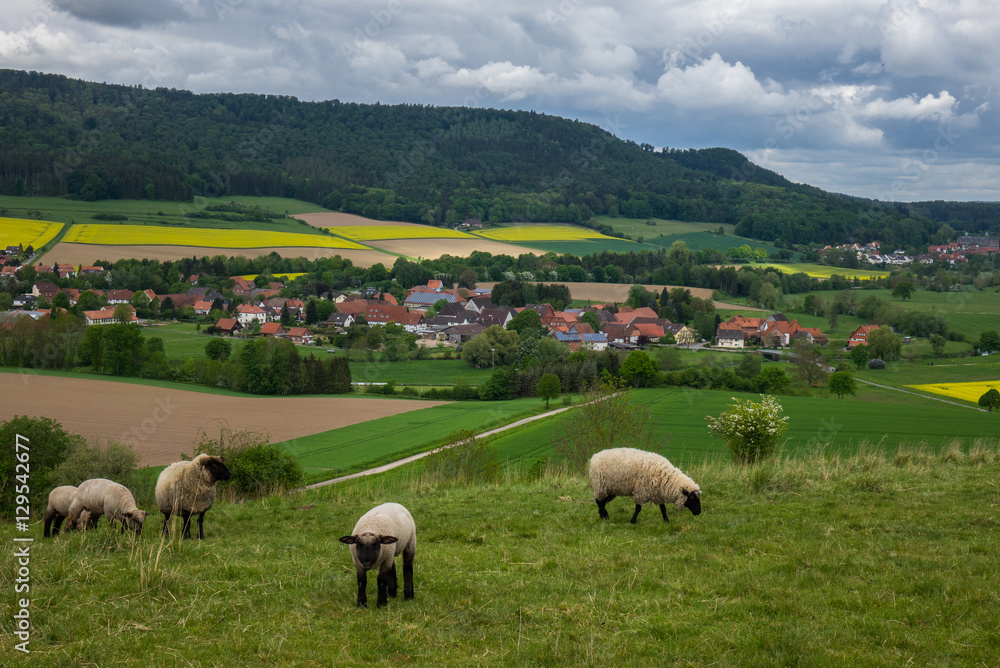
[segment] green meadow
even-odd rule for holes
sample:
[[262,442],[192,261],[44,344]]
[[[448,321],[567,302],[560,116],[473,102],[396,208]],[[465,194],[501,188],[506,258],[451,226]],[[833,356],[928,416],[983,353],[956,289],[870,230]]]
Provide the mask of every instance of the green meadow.
[[[30,656],[17,657],[10,613],[2,624],[5,664],[42,666],[99,665],[268,666],[791,666],[989,666],[1000,656],[1000,579],[996,574],[1000,457],[996,441],[934,453],[914,450],[856,456],[826,455],[781,459],[748,469],[717,461],[685,469],[702,489],[702,514],[669,508],[665,525],[654,508],[645,508],[633,526],[628,498],[609,503],[610,521],[600,521],[585,478],[551,472],[533,480],[509,474],[497,482],[445,481],[415,472],[240,503],[217,502],[205,517],[205,541],[159,537],[163,515],[152,513],[140,538],[109,529],[104,520],[94,530],[42,539],[40,519],[31,526],[30,567]],[[375,608],[375,574],[368,578],[369,609],[356,608],[356,576],[347,547],[338,542],[366,510],[389,500],[408,507],[417,525],[414,599],[390,598],[386,608]],[[4,574],[19,569],[13,548],[0,555]],[[3,521],[0,538],[11,547],[15,527]]]

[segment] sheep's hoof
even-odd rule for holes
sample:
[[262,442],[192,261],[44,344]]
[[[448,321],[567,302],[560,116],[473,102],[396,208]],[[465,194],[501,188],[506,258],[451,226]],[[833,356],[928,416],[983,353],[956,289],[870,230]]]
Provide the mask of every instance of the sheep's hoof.
[[413,600],[414,598],[414,594],[412,593],[406,593],[408,594],[404,594],[404,600]]

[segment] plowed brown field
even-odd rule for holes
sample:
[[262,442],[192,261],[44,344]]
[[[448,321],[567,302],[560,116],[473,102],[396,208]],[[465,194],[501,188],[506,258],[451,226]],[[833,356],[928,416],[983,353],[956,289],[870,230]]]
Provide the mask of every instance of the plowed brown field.
[[59,422],[65,430],[104,443],[113,439],[129,444],[140,454],[142,465],[162,465],[177,461],[181,452],[191,453],[202,430],[216,438],[222,423],[233,429],[249,427],[268,433],[272,442],[280,442],[378,418],[426,408],[448,402],[413,401],[392,399],[326,397],[250,397],[228,396],[111,381],[55,377],[3,372],[0,376],[0,423],[18,415],[49,417]]

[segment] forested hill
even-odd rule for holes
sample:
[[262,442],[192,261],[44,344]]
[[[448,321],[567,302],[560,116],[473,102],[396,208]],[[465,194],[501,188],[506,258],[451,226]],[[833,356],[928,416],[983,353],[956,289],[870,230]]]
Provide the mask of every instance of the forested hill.
[[336,209],[381,219],[446,224],[477,217],[489,221],[535,220],[585,223],[603,213],[736,224],[739,235],[795,243],[879,240],[894,245],[918,245],[929,241],[943,222],[970,233],[997,232],[997,204],[888,205],[824,192],[755,166],[738,152],[726,149],[656,151],[649,145],[620,140],[596,126],[537,113],[484,109],[299,101],[293,97],[249,94],[207,94],[83,82],[56,75],[0,69],[0,194],[68,195],[84,199],[129,198],[188,200],[197,195],[270,195],[296,197]]

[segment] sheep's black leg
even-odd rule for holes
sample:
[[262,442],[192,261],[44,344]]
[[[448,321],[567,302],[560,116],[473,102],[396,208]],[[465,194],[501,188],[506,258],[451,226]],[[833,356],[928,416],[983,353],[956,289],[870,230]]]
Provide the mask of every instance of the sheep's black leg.
[[637,503],[635,506],[635,511],[631,521],[632,525],[637,523],[637,518],[641,510],[641,505]]
[[[61,515],[56,515],[52,522],[51,535],[58,535],[60,532],[62,524],[65,518]],[[50,536],[48,523],[46,523],[45,532],[45,536]]]
[[666,512],[666,508],[665,504],[660,504],[659,507],[662,515],[665,522],[669,522]]
[[198,524],[198,536],[199,540],[204,540],[203,523],[205,512],[199,513],[197,522]]
[[609,515],[606,509],[606,504],[615,498],[615,495],[610,495],[603,499],[595,499],[598,506],[599,511],[599,515],[601,519],[609,519]]
[[396,566],[394,562],[389,573],[388,580],[388,595],[392,597],[397,597],[398,586]]
[[367,596],[366,592],[367,584],[367,572],[363,570],[357,570],[357,582],[358,586],[357,601],[357,607],[365,608],[367,605]]
[[382,567],[379,571],[377,578],[377,607],[382,607],[386,606],[388,602],[388,598],[387,594],[390,569],[386,567]]
[[169,511],[164,513],[165,516],[163,528],[160,535],[167,536],[169,532],[169,521],[171,514]]
[[182,528],[183,532],[182,534],[184,538],[191,538],[190,529],[190,525],[191,515],[190,511],[181,510],[183,520],[183,524]]
[[412,600],[414,596],[413,569],[413,563],[415,555],[415,548],[409,551],[404,551],[403,558],[404,597],[404,600]]

